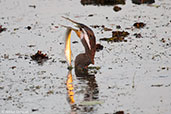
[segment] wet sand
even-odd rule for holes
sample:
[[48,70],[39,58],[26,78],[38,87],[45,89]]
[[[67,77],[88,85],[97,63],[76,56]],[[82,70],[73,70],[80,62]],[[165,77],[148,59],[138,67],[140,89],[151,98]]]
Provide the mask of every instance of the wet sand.
[[[97,114],[112,114],[122,110],[126,114],[170,114],[171,110],[171,61],[171,4],[170,0],[161,0],[149,5],[145,4],[137,5],[127,0],[125,5],[117,5],[123,9],[115,13],[112,6],[96,6],[90,5],[82,6],[79,0],[43,0],[39,1],[33,0],[0,0],[0,24],[7,29],[0,33],[0,114],[51,114],[80,114],[84,113]],[[102,28],[91,28],[95,33],[97,42],[104,46],[103,50],[96,53],[95,58],[95,66],[100,67],[92,77],[84,78],[76,77],[74,70],[71,71],[72,78],[72,84],[74,95],[74,104],[71,100],[71,93],[68,92],[67,82],[71,80],[68,72],[64,54],[64,37],[66,29],[59,26],[59,24],[74,26],[69,22],[60,17],[65,16],[89,26],[96,25],[100,26],[104,25],[113,31],[106,31]],[[131,33],[125,38],[128,42],[112,42],[100,41],[100,38],[108,38],[112,36],[112,32],[117,30],[124,31]],[[77,41],[79,43],[72,43],[73,60],[80,53],[84,51],[83,47],[77,36],[73,33],[71,37],[72,42]],[[33,55],[39,50],[48,55],[49,59],[42,64],[38,64],[29,57]],[[146,26],[139,29],[132,26],[137,22],[144,22]],[[136,38],[135,33],[141,34],[141,38]],[[116,28],[119,24],[120,28]]]

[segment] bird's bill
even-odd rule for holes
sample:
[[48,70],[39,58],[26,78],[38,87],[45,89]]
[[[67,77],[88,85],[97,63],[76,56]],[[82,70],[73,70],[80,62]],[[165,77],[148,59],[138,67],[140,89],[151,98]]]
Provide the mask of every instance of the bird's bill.
[[65,38],[65,55],[67,60],[69,64],[70,67],[71,65],[71,33],[72,29],[67,28],[67,30]]
[[63,16],[61,17],[75,24],[77,24],[79,23],[75,21],[70,19],[71,18],[68,18]]
[[69,18],[62,16],[62,18],[63,18],[75,24],[76,24],[75,27],[80,28],[80,23],[77,22]]

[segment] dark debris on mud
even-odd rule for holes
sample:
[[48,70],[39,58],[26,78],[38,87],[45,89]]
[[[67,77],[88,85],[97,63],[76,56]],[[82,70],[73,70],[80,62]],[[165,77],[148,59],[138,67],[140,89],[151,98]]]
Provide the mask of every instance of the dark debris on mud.
[[79,42],[78,41],[74,41],[71,43],[75,44]]
[[103,38],[99,39],[102,41],[113,42],[122,42],[122,41],[126,42],[128,41],[124,38],[126,37],[130,34],[129,33],[125,31],[113,31],[112,33],[112,37],[110,38]]
[[141,4],[150,4],[155,3],[155,0],[132,0],[132,3],[140,5]]
[[162,87],[164,85],[162,84],[158,84],[154,85],[151,85],[151,87]]
[[7,30],[8,29],[1,26],[3,25],[0,25],[0,33]]
[[142,38],[142,37],[141,33],[136,33],[133,35],[137,38]]
[[124,111],[118,111],[113,114],[124,114]]
[[26,29],[31,30],[31,26],[27,26]]
[[116,12],[120,11],[122,8],[118,6],[114,6],[113,10]]
[[[103,6],[107,6],[105,5],[109,6],[121,4],[121,5],[125,5],[126,4],[125,0],[82,0],[79,2],[83,5],[88,5]],[[132,0],[132,3],[135,4],[139,5],[144,4],[150,4],[155,3],[155,0]]]
[[145,23],[141,22],[136,22],[138,23],[134,23],[133,26],[136,28],[141,29],[139,28],[143,28],[147,25]]
[[97,6],[101,5],[103,6],[106,5],[115,5],[120,4],[124,5],[125,4],[125,0],[82,0],[80,1],[82,5],[99,5]]
[[63,64],[66,64],[68,62],[65,60],[60,60],[59,62]]
[[32,109],[32,112],[34,112],[38,111],[38,109]]
[[29,7],[34,8],[36,8],[36,5],[29,5]]
[[31,56],[32,60],[34,60],[38,62],[38,64],[42,64],[47,60],[50,58],[46,55],[48,54],[43,54],[41,50],[40,52],[38,49],[37,53]]
[[107,27],[104,25],[90,25],[90,27],[95,28],[101,28],[101,31],[112,31],[112,29]]
[[101,50],[103,50],[103,45],[99,44],[96,44],[96,51],[99,52]]

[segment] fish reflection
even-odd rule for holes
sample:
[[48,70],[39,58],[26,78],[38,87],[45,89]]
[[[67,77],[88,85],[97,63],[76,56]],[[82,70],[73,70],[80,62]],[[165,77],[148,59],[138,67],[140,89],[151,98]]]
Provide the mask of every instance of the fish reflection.
[[72,75],[71,71],[69,71],[67,79],[67,84],[66,82],[68,93],[68,99],[71,105],[74,104],[75,100],[74,99],[74,93],[73,89],[74,91],[73,82]]
[[[91,112],[95,112],[96,110],[95,104],[91,105],[92,104],[86,105],[80,103],[85,102],[97,101],[99,99],[98,95],[99,93],[98,86],[96,82],[95,76],[93,75],[88,75],[90,74],[84,75],[78,75],[80,73],[76,73],[77,75],[76,75],[78,80],[79,80],[78,88],[74,90],[73,80],[72,76],[72,72],[70,70],[68,73],[67,84],[66,82],[68,94],[67,97],[68,95],[68,101],[71,107],[71,113],[74,114],[78,112],[86,113]],[[83,96],[83,99],[80,100],[80,95]],[[74,96],[77,96],[77,98],[74,98]]]

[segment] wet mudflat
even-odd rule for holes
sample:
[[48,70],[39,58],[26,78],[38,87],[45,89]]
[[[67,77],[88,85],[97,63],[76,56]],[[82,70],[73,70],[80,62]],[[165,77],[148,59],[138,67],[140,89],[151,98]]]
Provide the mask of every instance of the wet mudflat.
[[[122,10],[115,12],[113,9],[116,4],[112,5],[93,5],[83,4],[83,1],[77,0],[67,1],[69,0],[44,0],[40,1],[30,0],[0,0],[0,71],[0,114],[45,114],[49,113],[54,114],[76,114],[88,113],[95,114],[111,114],[115,113],[136,114],[170,114],[171,110],[171,60],[171,4],[170,0],[164,0],[156,1],[152,4],[135,4],[131,1],[127,1],[123,4],[117,4]],[[74,70],[69,73],[64,53],[64,37],[66,29],[59,26],[59,24],[67,25],[72,24],[60,17],[65,16],[89,26],[95,33],[97,42],[103,46],[103,49],[96,53],[95,58],[95,65],[91,65],[89,77],[76,77]],[[84,51],[83,47],[77,36],[73,33],[71,37],[72,43],[73,61],[75,56]],[[30,57],[37,54],[36,53],[49,58],[40,64]],[[121,34],[113,34],[117,31],[129,33],[129,35],[125,36]],[[105,38],[107,40],[99,40]]]

